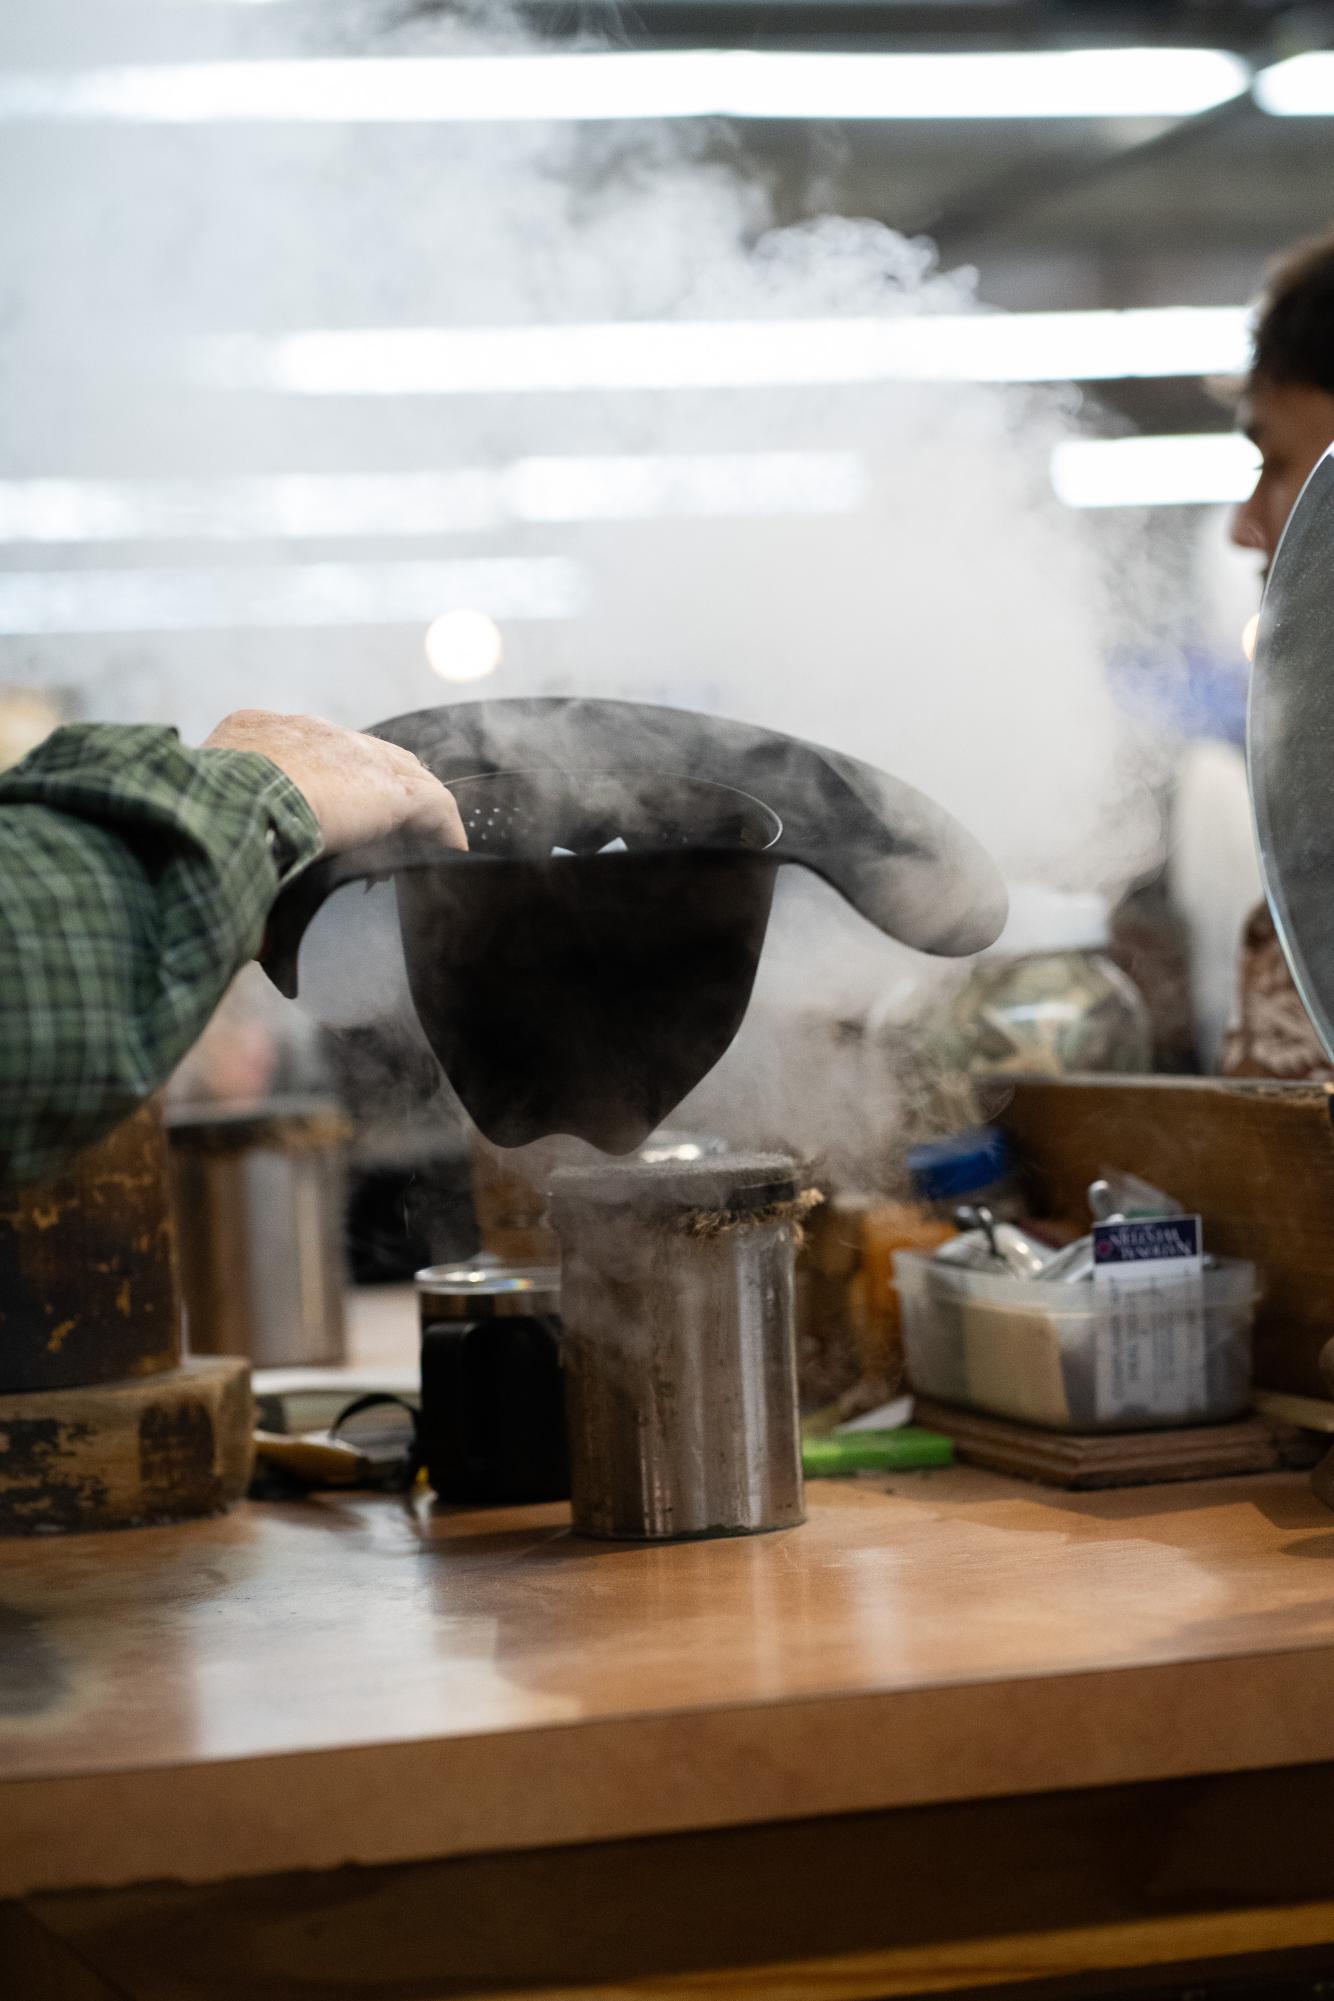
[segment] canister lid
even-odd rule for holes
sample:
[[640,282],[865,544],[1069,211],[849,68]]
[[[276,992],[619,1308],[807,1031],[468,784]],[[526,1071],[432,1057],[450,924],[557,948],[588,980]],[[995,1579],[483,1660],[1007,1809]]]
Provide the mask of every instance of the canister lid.
[[556,1268],[517,1265],[484,1255],[460,1263],[423,1268],[414,1276],[419,1295],[431,1298],[436,1318],[478,1318],[529,1316],[559,1312],[560,1274]]
[[586,1205],[629,1208],[646,1215],[681,1209],[752,1211],[793,1200],[797,1192],[797,1163],[784,1154],[735,1153],[692,1161],[673,1160],[650,1164],[636,1159],[561,1170],[553,1176],[550,1190],[553,1210],[562,1211]]

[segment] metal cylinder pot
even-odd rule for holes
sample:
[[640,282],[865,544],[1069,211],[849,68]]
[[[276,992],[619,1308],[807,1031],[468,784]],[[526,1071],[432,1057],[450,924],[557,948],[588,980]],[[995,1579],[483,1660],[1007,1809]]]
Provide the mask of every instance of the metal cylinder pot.
[[780,1156],[739,1155],[688,1164],[625,1165],[565,1171],[553,1181],[551,1216],[561,1240],[563,1349],[573,1517],[576,1531],[595,1537],[649,1541],[743,1534],[794,1526],[804,1519],[793,1318],[797,1204],[793,1162]]
[[246,1355],[258,1367],[337,1364],[344,1359],[344,1153],[348,1126],[337,1106],[324,1101],[286,1099],[255,1108],[220,1107],[172,1112],[169,1119],[174,1200],[189,1349],[194,1353]]

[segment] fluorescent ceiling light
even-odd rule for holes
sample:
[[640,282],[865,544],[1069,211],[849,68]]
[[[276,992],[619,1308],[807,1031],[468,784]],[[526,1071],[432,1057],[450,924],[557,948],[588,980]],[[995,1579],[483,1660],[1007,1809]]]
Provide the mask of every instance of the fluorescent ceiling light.
[[534,458],[517,462],[506,477],[507,500],[516,520],[549,523],[648,519],[685,516],[750,517],[847,513],[865,498],[868,482],[863,462],[853,453],[776,452],[747,454]]
[[221,121],[416,122],[572,121],[723,116],[735,118],[976,119],[1183,117],[1203,112],[1246,91],[1250,72],[1241,58],[1219,49],[1162,47],[977,54],[860,54],[738,50],[661,51],[199,63],[16,73],[0,80],[0,118],[66,118],[178,124]]
[[438,474],[243,477],[198,481],[176,479],[111,481],[92,479],[42,479],[0,482],[0,541],[46,543],[155,539],[211,540],[428,534],[491,530],[500,523],[494,474],[462,471]]
[[620,322],[529,326],[315,330],[273,338],[231,337],[204,344],[197,372],[212,385],[319,396],[504,394],[765,387],[903,380],[1025,382],[1229,374],[1243,371],[1249,359],[1249,310],[1231,307],[801,320]]
[[497,558],[442,563],[414,562],[249,566],[201,571],[162,569],[75,569],[0,573],[0,635],[95,634],[425,624],[448,609],[481,606],[496,620],[565,619],[581,610],[584,592],[580,571],[566,560]]
[[1295,56],[1264,69],[1254,80],[1255,100],[1265,112],[1279,116],[1334,116],[1334,51],[1313,51]]
[[751,454],[534,457],[499,468],[392,474],[294,475],[224,478],[209,481],[54,479],[0,482],[0,542],[54,544],[104,541],[371,538],[481,533],[529,523],[613,522],[696,516],[731,517],[847,513],[866,495],[867,477],[860,459],[853,453],[777,452]]
[[1256,447],[1240,434],[1223,434],[1131,437],[1113,440],[1072,441],[1056,446],[1051,459],[1051,481],[1059,498],[1073,508],[1240,503],[1251,493],[1261,461]]

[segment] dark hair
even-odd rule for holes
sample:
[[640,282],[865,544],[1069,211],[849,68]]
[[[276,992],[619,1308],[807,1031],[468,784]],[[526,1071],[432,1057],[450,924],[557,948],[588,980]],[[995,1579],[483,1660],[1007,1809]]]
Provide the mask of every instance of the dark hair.
[[1334,393],[1334,236],[1333,232],[1298,246],[1277,266],[1262,301],[1254,337],[1252,377],[1275,384],[1301,384]]

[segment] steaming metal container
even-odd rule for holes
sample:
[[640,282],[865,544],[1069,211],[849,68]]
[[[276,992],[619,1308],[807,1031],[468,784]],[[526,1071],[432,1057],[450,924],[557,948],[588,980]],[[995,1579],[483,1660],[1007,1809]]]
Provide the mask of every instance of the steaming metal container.
[[553,1180],[551,1217],[561,1239],[563,1347],[574,1525],[595,1537],[650,1541],[741,1534],[793,1526],[804,1519],[793,1318],[796,1193],[793,1162],[780,1156],[733,1156],[697,1162],[568,1169]]

